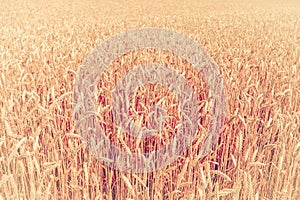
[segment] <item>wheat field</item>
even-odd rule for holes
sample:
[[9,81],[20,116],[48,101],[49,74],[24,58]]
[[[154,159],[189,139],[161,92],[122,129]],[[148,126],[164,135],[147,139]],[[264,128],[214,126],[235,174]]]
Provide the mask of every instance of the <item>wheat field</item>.
[[[215,0],[211,1],[159,1],[131,0],[121,1],[83,0],[16,1],[1,0],[0,13],[0,164],[0,199],[266,199],[300,199],[300,2],[292,1],[268,0],[263,3],[256,1]],[[185,60],[171,53],[157,50],[141,50],[128,53],[117,60],[104,72],[103,77],[99,82],[97,103],[100,123],[108,137],[124,151],[152,151],[170,142],[176,133],[175,128],[179,118],[178,109],[178,100],[165,88],[155,85],[146,85],[140,88],[131,99],[133,103],[137,97],[141,103],[130,108],[131,117],[143,126],[149,125],[149,120],[145,117],[150,112],[149,107],[164,98],[162,105],[169,118],[160,137],[153,137],[146,141],[136,141],[125,133],[118,133],[111,116],[110,95],[117,80],[130,71],[134,65],[152,62],[168,64],[188,77],[202,106],[200,115],[202,124],[201,130],[190,149],[173,163],[157,171],[146,173],[129,173],[110,168],[98,161],[87,151],[74,124],[72,105],[75,80],[79,69],[91,51],[103,41],[119,33],[145,27],[154,27],[174,30],[191,38],[199,44],[214,61],[223,79],[226,95],[226,114],[220,137],[214,150],[204,157],[197,156],[210,121],[206,86]]]

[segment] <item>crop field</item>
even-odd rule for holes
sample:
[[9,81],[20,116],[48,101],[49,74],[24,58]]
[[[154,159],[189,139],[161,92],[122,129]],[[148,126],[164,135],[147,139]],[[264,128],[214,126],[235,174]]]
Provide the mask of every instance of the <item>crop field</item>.
[[[300,1],[260,1],[214,0],[210,1],[144,0],[107,0],[48,0],[0,0],[0,199],[162,199],[300,199]],[[173,141],[176,136],[181,117],[178,98],[169,89],[158,84],[146,84],[140,87],[129,98],[129,113],[135,123],[142,127],[157,127],[160,118],[155,115],[166,117],[159,133],[145,139],[135,138],[116,126],[112,110],[112,94],[118,81],[137,66],[152,63],[168,66],[184,76],[193,90],[200,110],[194,113],[199,116],[198,131],[189,149],[171,164],[150,172],[132,173],[109,167],[99,160],[88,150],[74,121],[74,89],[78,72],[92,51],[104,41],[120,33],[147,27],[158,28],[175,31],[190,38],[200,45],[213,61],[216,68],[223,80],[225,96],[220,97],[226,104],[225,115],[219,138],[215,138],[215,147],[204,156],[199,156],[199,151],[205,147],[204,142],[212,120],[212,107],[206,84],[188,61],[172,52],[158,49],[139,49],[122,55],[104,70],[97,86],[95,101],[98,124],[102,127],[105,136],[120,149],[125,152],[149,152],[160,149]],[[160,80],[165,79],[158,73]],[[139,73],[134,78],[144,75]]]

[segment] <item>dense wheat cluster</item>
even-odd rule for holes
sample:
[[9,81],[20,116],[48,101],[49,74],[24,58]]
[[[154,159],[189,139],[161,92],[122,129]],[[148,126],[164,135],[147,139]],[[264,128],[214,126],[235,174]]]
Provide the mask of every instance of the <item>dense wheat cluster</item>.
[[[92,0],[80,1],[37,0],[13,1],[3,0],[0,7],[0,189],[0,199],[300,199],[300,13],[300,2],[270,0],[264,3],[253,1],[242,2],[236,1],[190,1],[186,2],[176,1],[96,1]],[[74,125],[72,105],[74,86],[77,72],[91,51],[103,41],[118,33],[143,27],[153,27],[170,29],[190,37],[202,46],[214,61],[223,79],[226,90],[226,113],[224,125],[216,149],[203,158],[197,156],[209,124],[209,103],[205,83],[196,74],[188,62],[170,52],[153,50],[130,52],[114,62],[103,74],[103,78],[98,83],[98,95],[95,99],[100,123],[107,137],[125,151],[152,151],[170,142],[176,134],[176,126],[180,117],[178,110],[178,99],[166,88],[151,84],[140,87],[130,99],[130,115],[141,126],[151,126],[151,119],[147,118],[152,106],[158,102],[166,111],[163,115],[168,117],[160,135],[156,135],[148,140],[139,141],[125,133],[118,132],[111,117],[111,102],[110,95],[118,79],[130,71],[134,66],[143,63],[160,63],[171,66],[185,76],[195,91],[201,109],[199,114],[201,125],[191,148],[175,162],[164,168],[151,173],[133,174],[111,169],[94,158],[86,149]]]

